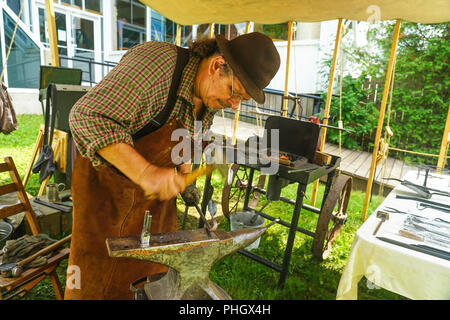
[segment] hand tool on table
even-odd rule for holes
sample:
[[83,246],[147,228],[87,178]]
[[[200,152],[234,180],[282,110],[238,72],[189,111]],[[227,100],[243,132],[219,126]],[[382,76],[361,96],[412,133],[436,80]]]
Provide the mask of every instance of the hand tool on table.
[[417,193],[420,197],[427,199],[429,199],[434,195],[440,195],[450,197],[450,193],[440,190],[431,188],[424,186],[419,185],[406,180],[403,180],[395,178],[382,178],[385,180],[393,180],[401,182],[401,186],[402,185],[412,190]]
[[69,235],[64,238],[55,242],[43,249],[20,261],[16,263],[11,263],[0,265],[0,271],[3,277],[18,277],[22,274],[24,266],[40,256],[49,253],[54,250],[58,248],[71,239],[71,235]]
[[[211,174],[215,167],[214,165],[207,165],[202,167],[201,167],[189,173],[184,176],[186,186],[192,183],[198,178],[204,175],[206,175]],[[157,196],[156,194],[147,194],[146,196],[147,200],[154,200],[158,197]]]
[[37,198],[33,199],[34,202],[51,208],[56,209],[63,212],[68,213],[72,212],[72,209],[68,209],[73,207],[71,206],[73,205],[69,205],[61,203],[50,203]]
[[434,205],[426,203],[420,202],[418,202],[417,205],[417,209],[420,210],[425,210],[423,209],[429,208],[440,211],[448,213],[450,213],[450,209],[446,209],[439,206]]
[[408,231],[404,229],[400,229],[399,231],[399,235],[403,236],[414,240],[423,242],[424,241],[424,237],[416,234],[412,232]]
[[410,212],[402,211],[395,208],[389,207],[383,207],[382,210],[383,210],[390,213],[395,213],[402,214],[410,216],[419,217],[417,218],[425,219],[431,221],[435,221],[444,223],[450,225],[450,221],[445,220],[437,217],[432,219],[428,218],[418,215],[414,214]]
[[382,241],[416,251],[434,256],[450,261],[450,252],[449,252],[425,245],[419,244],[409,244],[405,243],[392,239],[384,237],[378,237],[376,238]]
[[382,223],[383,223],[387,220],[389,220],[389,213],[382,211],[377,211],[376,216],[376,217],[380,219],[379,223],[377,225],[373,233],[373,235],[376,235]]
[[147,298],[153,300],[169,300],[188,299],[193,300],[216,299],[228,300],[232,298],[209,278],[210,269],[216,262],[224,257],[250,245],[277,221],[275,221],[265,227],[244,229],[232,231],[218,230],[212,233],[212,237],[208,236],[205,229],[183,230],[159,234],[152,234],[149,247],[141,248],[139,236],[107,238],[106,243],[109,256],[116,258],[130,258],[154,262],[168,266],[169,270],[165,275],[157,277],[150,277],[150,282],[146,282],[143,287]]
[[446,204],[429,200],[416,197],[400,195],[397,194],[396,197],[397,199],[401,199],[417,201],[420,202],[433,205],[436,207],[438,207],[446,209],[450,209],[450,205],[446,205]]

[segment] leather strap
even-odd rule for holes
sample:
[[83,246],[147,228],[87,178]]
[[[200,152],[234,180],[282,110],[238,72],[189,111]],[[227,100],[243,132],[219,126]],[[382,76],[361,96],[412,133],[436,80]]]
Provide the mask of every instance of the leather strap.
[[166,104],[161,112],[141,129],[133,135],[133,140],[138,139],[162,127],[167,121],[172,111],[176,101],[177,93],[180,84],[183,71],[189,59],[189,50],[178,46],[176,46],[177,52],[177,59],[175,69],[172,77],[171,86],[169,90],[169,94],[167,99]]

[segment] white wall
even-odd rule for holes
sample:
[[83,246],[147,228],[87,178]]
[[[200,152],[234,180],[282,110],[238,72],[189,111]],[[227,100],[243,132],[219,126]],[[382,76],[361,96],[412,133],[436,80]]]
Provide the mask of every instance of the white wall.
[[15,110],[16,114],[42,114],[42,109],[41,104],[39,100],[39,89],[28,89],[8,88],[8,93],[10,94],[14,110]]
[[[288,91],[300,93],[317,93],[320,91],[326,91],[326,87],[328,78],[320,78],[319,72],[320,65],[327,55],[332,55],[333,52],[338,20],[323,21],[319,24],[307,23],[300,23],[297,30],[297,40],[291,42],[291,48],[289,64]],[[287,54],[287,41],[274,42],[280,55],[281,62],[280,68],[273,80],[269,84],[268,88],[284,91],[285,85]]]

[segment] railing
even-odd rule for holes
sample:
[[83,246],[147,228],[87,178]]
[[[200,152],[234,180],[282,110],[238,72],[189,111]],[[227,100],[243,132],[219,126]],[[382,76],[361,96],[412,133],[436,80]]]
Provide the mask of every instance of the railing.
[[[62,61],[68,61],[77,62],[78,64],[82,63],[81,68],[83,71],[83,76],[82,81],[87,82],[92,86],[99,83],[95,81],[96,76],[95,72],[98,70],[101,70],[101,75],[97,77],[101,79],[118,63],[108,61],[100,62],[95,61],[93,58],[89,58],[71,57],[60,55],[60,65]],[[102,67],[97,69],[96,66]],[[80,67],[79,65],[76,67]]]
[[[267,114],[276,115],[282,115],[283,100],[284,92],[280,90],[270,89],[265,89],[266,101],[263,105],[257,105],[253,99],[248,102],[241,102],[240,117],[239,115],[240,120],[245,122],[256,123],[257,119],[257,109],[266,115],[261,116],[263,123],[267,118]],[[88,82],[92,86],[96,84],[94,70],[101,70],[101,79],[118,63],[108,61],[102,62],[97,62],[91,58],[69,57],[60,55],[60,62],[63,60],[81,63],[85,63],[86,67],[82,68],[83,72],[83,82]],[[299,106],[299,116],[304,117],[308,117],[320,113],[320,110],[324,103],[324,99],[320,96],[312,94],[296,94],[293,92],[289,92],[289,95],[302,98]],[[288,110],[287,115],[293,118],[297,116],[294,102],[289,99],[287,106]],[[224,111],[227,117],[234,118],[234,111],[229,109],[225,109]],[[100,66],[102,68],[96,68],[96,66]],[[304,106],[305,103],[309,106]]]
[[[244,122],[256,123],[257,119],[257,110],[261,112],[261,118],[263,122],[267,119],[268,115],[282,115],[284,92],[280,90],[268,89],[264,89],[266,96],[266,102],[262,105],[257,105],[253,99],[248,102],[242,102],[239,117]],[[320,96],[312,94],[296,94],[292,92],[289,92],[289,96],[302,98],[298,107],[299,118],[300,117],[306,118],[315,114],[319,114],[324,103],[324,99]],[[294,102],[288,99],[287,110],[287,117],[296,118],[297,112]],[[235,112],[229,109],[224,110],[226,117],[234,118]]]

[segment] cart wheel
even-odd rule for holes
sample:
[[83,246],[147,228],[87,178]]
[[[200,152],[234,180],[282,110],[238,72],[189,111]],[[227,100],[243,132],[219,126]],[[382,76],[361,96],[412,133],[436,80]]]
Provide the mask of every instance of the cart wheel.
[[346,213],[352,186],[352,177],[345,175],[341,175],[337,177],[335,182],[326,199],[319,216],[312,248],[313,255],[320,260],[325,260],[331,252],[333,243],[340,231],[342,226],[346,221],[347,217]]
[[[223,213],[228,220],[230,215],[236,212],[241,202],[244,200],[249,178],[249,169],[242,167],[238,164],[233,164],[231,168],[232,172],[232,181],[231,186],[226,182],[222,192],[222,201],[221,199]],[[255,208],[259,200],[261,193],[255,191],[250,195],[249,208]],[[258,179],[257,187],[264,188],[265,178],[266,180],[266,175],[260,175]]]

